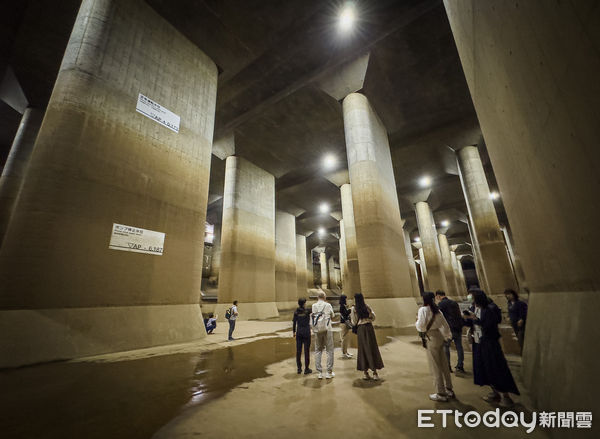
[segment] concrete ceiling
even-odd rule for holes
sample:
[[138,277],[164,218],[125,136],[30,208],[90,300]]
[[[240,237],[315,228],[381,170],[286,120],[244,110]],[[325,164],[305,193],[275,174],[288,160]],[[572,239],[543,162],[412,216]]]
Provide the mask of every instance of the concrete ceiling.
[[[214,60],[220,69],[215,138],[234,133],[236,153],[276,176],[276,207],[297,215],[297,231],[310,236],[309,245],[336,246],[340,205],[339,186],[347,181],[347,172],[341,103],[321,90],[318,85],[345,64],[370,52],[362,93],[368,97],[388,130],[402,217],[406,220],[405,228],[414,235],[416,227],[412,205],[413,200],[422,196],[416,180],[428,174],[434,182],[428,197],[437,218],[453,218],[448,237],[455,243],[468,240],[468,233],[458,220],[466,211],[451,147],[482,143],[481,134],[442,2],[438,0],[356,0],[358,20],[355,32],[343,37],[335,27],[341,1],[308,0],[146,0],[148,4]],[[47,104],[80,1],[31,0],[19,2],[14,15],[19,22],[4,40],[12,43],[7,62],[13,67],[29,101],[38,107]],[[213,155],[211,173],[208,221],[220,222],[225,162]],[[18,117],[0,105],[1,146],[5,156],[18,122]],[[328,152],[339,158],[337,168],[324,171],[321,159]],[[495,181],[483,146],[482,151],[492,187]],[[321,214],[317,207],[324,202],[330,204],[331,214]],[[312,233],[321,226],[329,232],[322,238]],[[506,220],[501,203],[497,203],[501,221]]]

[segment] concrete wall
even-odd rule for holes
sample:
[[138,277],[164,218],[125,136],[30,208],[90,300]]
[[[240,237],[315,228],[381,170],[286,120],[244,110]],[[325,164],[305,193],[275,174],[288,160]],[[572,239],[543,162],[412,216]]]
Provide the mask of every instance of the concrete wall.
[[212,251],[212,255],[210,271],[210,275],[211,281],[215,281],[218,283],[219,276],[221,264],[221,224],[214,224],[214,233]]
[[[598,353],[591,345],[600,335],[596,320],[600,302],[600,274],[597,253],[600,243],[597,227],[599,215],[600,169],[600,114],[596,110],[600,97],[600,40],[597,2],[485,2],[464,0],[444,2],[514,237],[531,292],[523,361],[523,378],[538,409],[600,412],[600,405],[594,390],[600,388],[600,378],[597,373]],[[565,438],[573,434],[565,429]]]
[[226,159],[223,216],[221,235],[221,264],[218,300],[220,304],[229,304],[234,299],[240,301],[240,318],[261,318],[277,315],[275,285],[275,183],[272,175],[242,158],[231,156]]
[[275,226],[276,245],[275,260],[275,265],[276,299],[279,309],[287,309],[296,307],[297,291],[296,258],[296,247],[295,216],[291,214],[281,211],[276,211]]
[[346,294],[350,296],[361,291],[360,278],[360,271],[357,248],[356,235],[356,231],[354,219],[354,209],[352,199],[352,193],[350,184],[345,184],[340,187],[344,233],[344,239],[346,251],[346,264],[347,266],[345,283],[343,287]]
[[[199,305],[204,231],[218,70],[210,59],[160,17],[142,0],[83,0],[40,131],[19,198],[0,253],[1,366],[14,365],[191,340],[205,335]],[[108,249],[113,222],[166,233],[163,256],[112,250]],[[145,95],[182,117],[178,134],[135,111],[139,93]]]
[[307,289],[307,261],[306,240],[306,236],[297,234],[296,237],[296,269],[297,289],[297,293],[296,297],[299,298],[303,297],[307,298],[308,294]]

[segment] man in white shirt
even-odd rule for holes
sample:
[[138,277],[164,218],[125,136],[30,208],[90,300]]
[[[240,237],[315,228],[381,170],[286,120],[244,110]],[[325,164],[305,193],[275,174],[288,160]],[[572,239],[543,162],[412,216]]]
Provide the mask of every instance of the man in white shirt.
[[229,318],[229,327],[228,340],[231,341],[235,339],[232,336],[234,330],[237,317],[238,317],[237,300],[233,300],[233,306],[230,308],[231,314]]
[[315,347],[316,345],[315,357],[316,369],[318,373],[318,380],[323,378],[321,361],[324,348],[327,354],[327,371],[324,378],[329,379],[335,376],[333,371],[334,357],[334,345],[331,321],[335,314],[331,305],[325,301],[326,297],[325,292],[321,291],[318,294],[318,301],[312,305],[312,312],[310,321],[312,330],[315,335]]

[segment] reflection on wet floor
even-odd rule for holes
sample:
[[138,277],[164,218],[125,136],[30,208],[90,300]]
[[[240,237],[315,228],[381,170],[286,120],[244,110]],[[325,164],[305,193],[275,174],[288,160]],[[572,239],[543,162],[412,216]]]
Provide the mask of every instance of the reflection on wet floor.
[[[289,337],[275,337],[206,352],[166,355],[135,360],[109,363],[56,363],[0,372],[0,385],[3,390],[0,405],[0,423],[3,437],[20,438],[147,438],[185,409],[202,404],[224,395],[227,391],[256,379],[268,376],[266,366],[295,356],[295,340]],[[380,346],[390,342],[394,337],[414,336],[416,344],[420,342],[413,327],[400,329],[392,328],[376,328],[376,335]],[[336,347],[340,346],[339,333],[334,336]],[[356,337],[352,335],[350,346],[356,348]]]
[[[0,372],[2,395],[0,402],[0,423],[3,437],[18,438],[147,438],[186,408],[205,403],[224,394],[233,388],[256,379],[268,376],[266,369],[268,365],[293,357],[295,353],[295,339],[276,337],[206,352],[191,354],[177,354],[111,363],[55,363]],[[376,329],[378,341],[382,345],[390,341],[390,337],[415,332],[389,328]],[[336,346],[339,347],[339,335],[335,334]],[[356,344],[356,337],[352,337],[352,342]]]

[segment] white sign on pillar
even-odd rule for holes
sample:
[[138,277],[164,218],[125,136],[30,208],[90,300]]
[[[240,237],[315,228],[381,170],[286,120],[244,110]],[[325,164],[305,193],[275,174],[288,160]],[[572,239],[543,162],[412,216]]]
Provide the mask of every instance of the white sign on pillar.
[[136,111],[155,121],[177,133],[179,132],[180,117],[140,93],[137,100]]
[[110,240],[109,249],[157,255],[162,255],[163,253],[165,234],[160,232],[153,231],[125,225],[114,223]]

